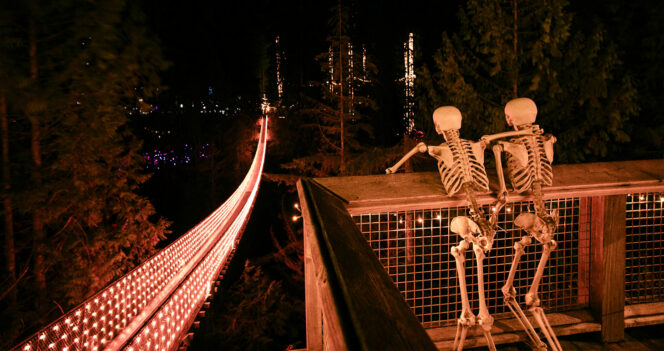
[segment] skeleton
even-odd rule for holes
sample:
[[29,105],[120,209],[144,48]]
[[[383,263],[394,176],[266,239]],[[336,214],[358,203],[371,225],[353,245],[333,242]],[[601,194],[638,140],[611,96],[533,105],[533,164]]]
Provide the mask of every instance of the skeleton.
[[550,135],[543,135],[543,131],[534,124],[537,112],[537,108],[534,102],[527,98],[518,98],[506,103],[505,112],[507,123],[515,129],[516,135],[508,141],[500,141],[492,148],[496,162],[500,187],[499,198],[506,202],[506,189],[501,160],[503,150],[507,155],[507,172],[514,190],[519,193],[531,191],[534,196],[535,213],[521,213],[513,222],[527,233],[514,245],[515,255],[505,284],[501,289],[504,295],[504,301],[523,327],[534,348],[538,350],[546,350],[546,346],[541,340],[515,298],[516,293],[513,284],[517,268],[526,246],[530,244],[533,238],[543,245],[543,252],[530,288],[525,297],[526,304],[553,351],[563,350],[541,307],[537,292],[544,269],[552,251],[557,245],[553,238],[558,221],[557,212],[547,213],[542,196],[542,186],[551,186],[553,177],[551,163],[553,159],[553,144],[557,139]]
[[[523,134],[519,132],[509,132],[483,138],[478,143],[459,138],[462,116],[458,109],[451,106],[437,108],[433,116],[437,133],[443,135],[446,142],[436,146],[428,146],[422,142],[416,146],[391,168],[386,169],[386,174],[395,173],[404,162],[415,154],[427,152],[438,161],[438,168],[443,186],[450,197],[463,189],[470,207],[469,212],[472,217],[461,216],[453,218],[449,229],[463,237],[458,246],[452,248],[451,253],[455,259],[463,310],[457,322],[457,329],[454,344],[454,350],[462,350],[468,329],[476,324],[480,326],[490,349],[495,351],[495,345],[490,332],[493,324],[493,317],[488,313],[484,291],[483,260],[492,247],[497,216],[504,202],[500,202],[495,206],[491,218],[487,220],[483,210],[476,202],[475,191],[489,192],[489,182],[484,166],[484,150],[492,139]],[[465,273],[465,252],[471,245],[477,261],[479,312],[476,317],[473,313],[469,304]]]

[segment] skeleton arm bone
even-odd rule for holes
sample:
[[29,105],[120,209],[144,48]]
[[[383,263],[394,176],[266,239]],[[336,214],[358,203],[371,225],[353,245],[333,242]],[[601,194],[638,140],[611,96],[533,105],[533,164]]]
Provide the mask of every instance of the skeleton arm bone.
[[385,170],[387,174],[391,174],[396,172],[408,159],[417,153],[423,153],[427,151],[428,149],[427,145],[423,143],[419,143],[404,156],[393,166]]
[[507,193],[503,170],[502,164],[501,155],[504,150],[503,145],[494,145],[492,149],[495,158],[497,174],[498,179],[500,188],[497,195],[498,199],[498,203],[495,207],[495,211],[491,214],[490,223],[494,226],[498,219],[498,214],[507,201]]
[[485,135],[481,137],[481,141],[488,145],[494,140],[511,137],[517,136],[528,135],[533,135],[533,132],[530,130],[519,130],[517,131],[513,131],[505,132],[489,135]]
[[502,164],[501,156],[504,149],[503,145],[495,145],[491,148],[494,154],[496,165],[497,174],[499,182],[500,188],[498,193],[498,197],[500,201],[506,201],[506,195],[507,193],[506,186]]

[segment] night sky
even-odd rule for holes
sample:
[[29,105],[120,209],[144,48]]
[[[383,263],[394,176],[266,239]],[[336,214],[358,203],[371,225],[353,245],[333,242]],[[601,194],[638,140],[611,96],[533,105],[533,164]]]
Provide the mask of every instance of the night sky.
[[[174,95],[194,97],[205,93],[210,85],[219,93],[245,95],[259,95],[257,66],[263,46],[274,42],[274,38],[279,34],[285,55],[284,69],[293,73],[286,78],[296,85],[311,79],[320,71],[313,57],[327,49],[326,37],[331,30],[328,23],[335,1],[273,0],[238,1],[196,1],[192,2],[144,0],[143,4],[149,28],[160,40],[164,54],[174,65],[163,77],[163,81]],[[418,43],[424,52],[432,52],[440,43],[440,35],[445,29],[454,29],[459,1],[435,1],[431,0],[405,1],[371,1],[344,2],[353,7],[352,36],[367,44],[368,53],[379,67],[379,78],[395,79],[402,62],[402,44],[412,30],[418,35]],[[270,58],[274,55],[274,46],[269,46],[267,52]]]

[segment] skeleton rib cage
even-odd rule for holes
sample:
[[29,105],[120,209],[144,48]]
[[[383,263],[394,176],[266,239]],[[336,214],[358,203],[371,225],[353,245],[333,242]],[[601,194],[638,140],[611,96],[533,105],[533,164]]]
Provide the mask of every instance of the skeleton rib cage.
[[[489,192],[489,182],[482,160],[478,160],[477,156],[473,150],[473,146],[471,142],[457,137],[447,143],[442,144],[438,147],[430,148],[430,154],[438,159],[438,168],[444,188],[450,197],[460,191],[464,183],[470,183],[475,190]],[[447,164],[445,157],[445,148],[448,148],[451,153],[451,165]],[[441,154],[438,154],[438,149]]]
[[527,159],[525,165],[521,163],[518,157],[507,148],[507,160],[508,176],[515,191],[521,193],[529,191],[535,181],[539,181],[543,186],[548,186],[552,185],[553,176],[551,164],[546,152],[545,145],[547,141],[543,135],[539,134],[538,135],[522,136],[510,139],[510,143],[525,147],[527,154]]

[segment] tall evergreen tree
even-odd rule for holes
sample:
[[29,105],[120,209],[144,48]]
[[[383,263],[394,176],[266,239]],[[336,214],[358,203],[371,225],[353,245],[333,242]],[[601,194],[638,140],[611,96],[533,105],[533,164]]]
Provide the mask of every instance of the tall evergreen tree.
[[159,88],[157,72],[167,67],[159,49],[142,27],[142,16],[134,4],[124,0],[110,0],[95,2],[71,0],[56,3],[32,0],[25,3],[2,3],[0,12],[9,11],[15,15],[0,18],[0,34],[4,37],[19,37],[18,46],[0,53],[0,62],[12,65],[2,69],[13,72],[15,79],[0,79],[0,91],[11,95],[11,99],[6,99],[8,114],[15,117],[10,140],[11,170],[19,176],[12,188],[16,201],[12,204],[21,215],[15,227],[33,235],[17,238],[17,247],[27,248],[16,256],[25,262],[32,257],[30,276],[34,284],[18,286],[21,291],[38,293],[37,305],[30,305],[32,294],[24,294],[24,311],[40,311],[42,317],[56,305],[66,307],[79,302],[149,255],[166,232],[167,221],[155,217],[153,206],[135,192],[148,178],[141,170],[143,161],[138,152],[140,145],[128,129],[125,109],[143,102]]
[[[9,295],[9,308],[16,308],[17,296],[15,287],[17,282],[16,263],[16,255],[14,221],[14,205],[12,191],[10,154],[9,145],[9,117],[7,105],[7,100],[11,98],[12,86],[16,86],[17,80],[15,73],[11,68],[16,66],[14,60],[7,54],[19,46],[20,40],[16,32],[4,26],[0,31],[0,51],[6,54],[0,56],[0,142],[2,149],[2,189],[1,189],[4,236],[3,240],[4,250],[3,250],[7,283],[0,291],[2,296]],[[14,15],[13,9],[7,9],[0,16],[0,23],[8,23],[10,18]]]
[[585,32],[576,26],[564,0],[494,0],[488,1],[470,0],[459,12],[460,30],[458,34],[444,34],[442,46],[434,57],[435,63],[431,68],[423,67],[418,74],[420,119],[430,124],[430,114],[438,105],[451,104],[459,107],[464,115],[465,137],[473,138],[505,129],[503,109],[505,103],[514,97],[523,96],[532,98],[538,105],[538,122],[548,131],[558,136],[557,157],[562,162],[576,162],[601,158],[617,148],[617,143],[628,141],[629,137],[624,131],[625,123],[638,110],[635,100],[636,93],[629,78],[618,69],[621,64],[614,45],[604,37],[605,32],[600,23]]
[[332,15],[329,22],[331,33],[327,38],[328,50],[316,56],[324,79],[310,83],[319,89],[317,98],[307,98],[307,105],[301,111],[304,118],[310,119],[310,123],[304,123],[305,128],[313,128],[317,143],[315,153],[294,160],[285,166],[303,173],[320,176],[326,175],[347,174],[346,169],[356,155],[364,150],[360,140],[371,136],[371,128],[364,120],[367,113],[375,109],[375,104],[369,95],[370,82],[377,68],[367,59],[365,47],[353,42],[350,36],[350,11],[339,1],[331,10]]

